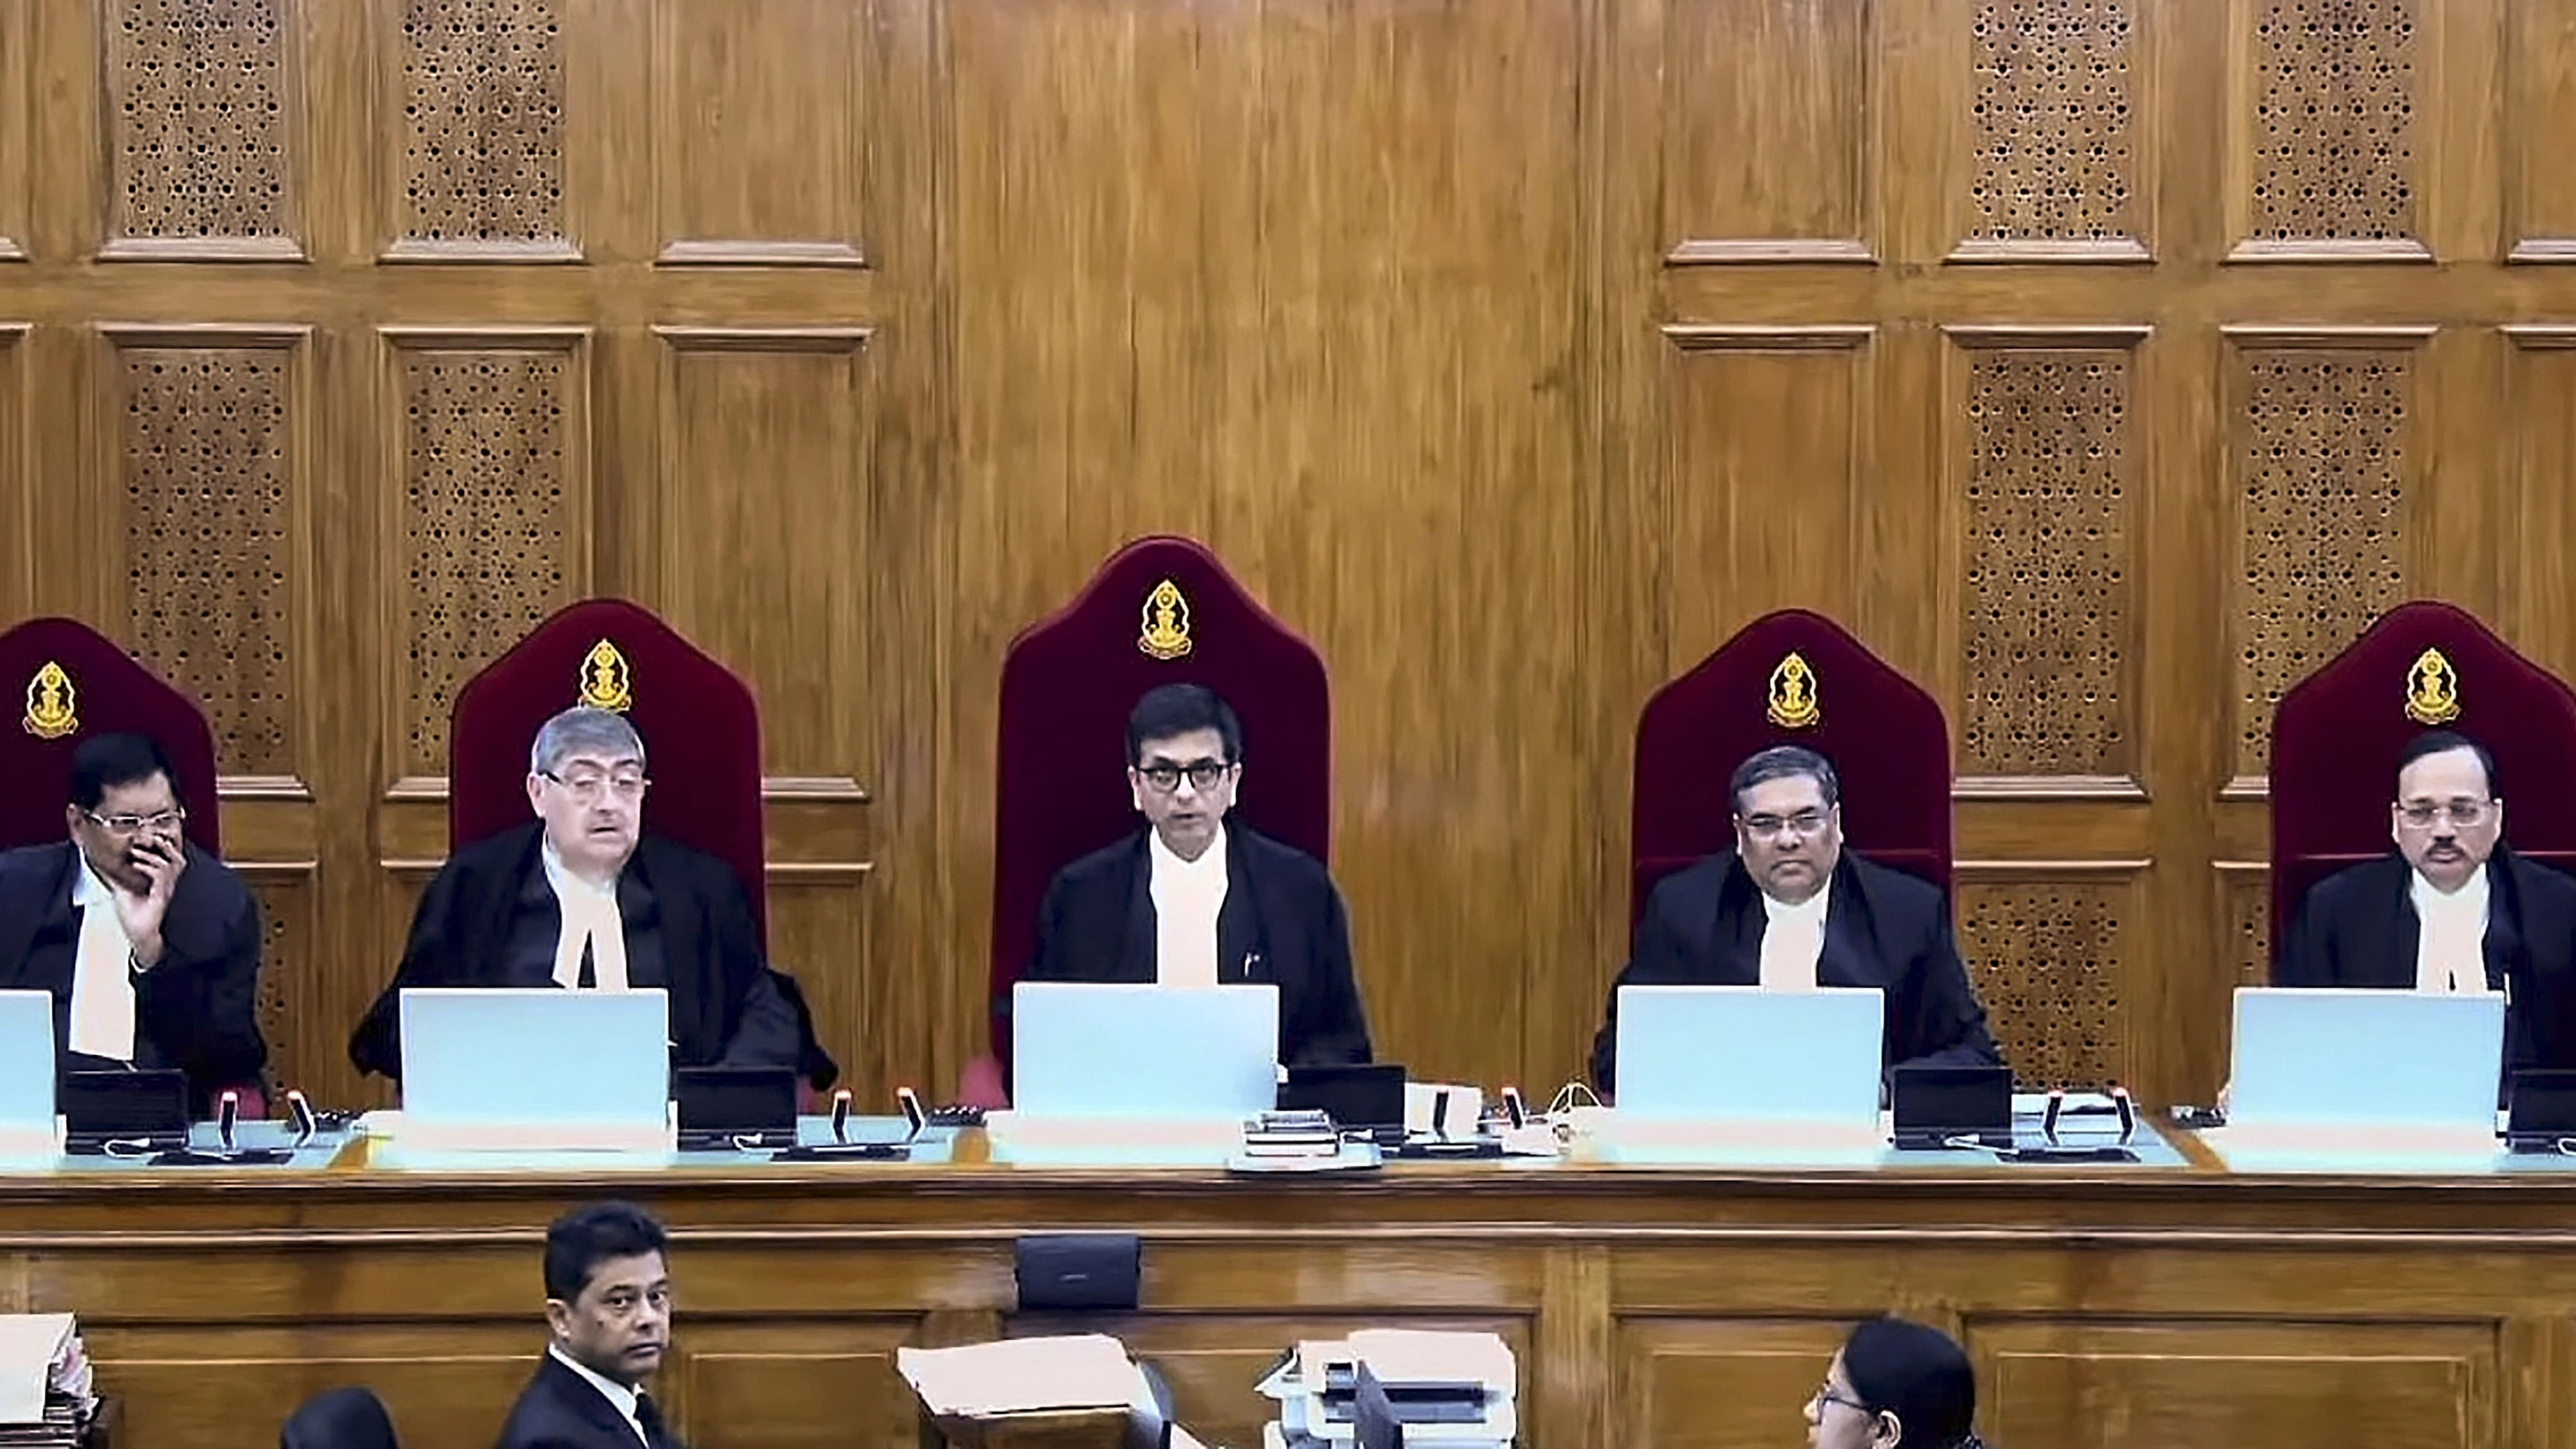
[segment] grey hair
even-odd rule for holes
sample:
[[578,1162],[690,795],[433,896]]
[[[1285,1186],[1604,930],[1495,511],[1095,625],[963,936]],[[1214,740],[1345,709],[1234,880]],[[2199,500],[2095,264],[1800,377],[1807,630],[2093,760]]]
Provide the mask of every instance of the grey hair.
[[1831,763],[1818,752],[1796,745],[1778,745],[1756,752],[1737,767],[1730,782],[1730,796],[1734,808],[1740,813],[1744,794],[1753,787],[1774,779],[1806,777],[1815,781],[1828,808],[1839,805],[1840,781]]
[[581,705],[556,714],[539,729],[530,751],[531,774],[556,775],[565,760],[578,753],[593,753],[613,760],[631,756],[640,763],[645,759],[644,743],[630,722],[615,712]]

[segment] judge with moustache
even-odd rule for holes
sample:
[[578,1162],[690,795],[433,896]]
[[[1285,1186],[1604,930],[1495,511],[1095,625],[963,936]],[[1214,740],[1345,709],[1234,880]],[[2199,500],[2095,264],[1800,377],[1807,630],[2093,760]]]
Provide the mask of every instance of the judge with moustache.
[[640,830],[641,810],[648,783],[643,743],[629,722],[613,712],[579,706],[550,718],[533,741],[526,787],[535,820],[456,850],[424,890],[399,970],[353,1034],[349,1055],[360,1071],[400,1078],[400,992],[417,987],[514,987],[579,990],[663,988],[669,992],[673,1066],[787,1067],[827,1083],[832,1063],[818,1051],[792,986],[765,963],[743,886],[723,861]]
[[2446,729],[2418,735],[2400,754],[2390,817],[2391,853],[2323,878],[2305,893],[2285,938],[2274,975],[2277,985],[2381,988],[2437,994],[2504,993],[2507,1007],[2505,1069],[2576,1066],[2576,1041],[2562,1017],[2576,973],[2576,878],[2519,857],[2503,841],[2504,803],[2492,756],[2470,737]]
[[512,1408],[497,1441],[498,1449],[685,1449],[679,1437],[667,1427],[647,1385],[669,1351],[673,1299],[665,1230],[651,1214],[631,1204],[607,1201],[576,1209],[555,1220],[547,1233],[543,1270],[550,1341],[536,1371]]
[[1955,944],[1946,898],[1938,886],[1843,850],[1838,777],[1824,756],[1798,746],[1776,746],[1745,759],[1730,779],[1736,850],[1708,857],[1658,883],[1649,896],[1629,961],[1616,979],[1592,1056],[1593,1081],[1605,1094],[1613,1090],[1619,988],[1632,985],[1733,985],[1785,992],[1830,987],[1880,988],[1885,1002],[1883,1065],[2000,1065],[2000,1057]]
[[1230,815],[1243,768],[1241,725],[1225,701],[1203,685],[1170,683],[1146,692],[1131,711],[1126,740],[1131,799],[1149,827],[1063,868],[1051,883],[1041,906],[1036,952],[1024,979],[1045,982],[1118,982],[1186,987],[1271,983],[1279,989],[1279,1061],[1291,1065],[1366,1063],[1372,1051],[1353,971],[1344,902],[1322,863],[1290,846],[1263,836]]
[[0,853],[0,989],[47,991],[53,996],[57,1060],[64,1069],[177,1069],[185,1074],[194,1111],[204,1115],[222,1088],[257,1085],[268,1056],[255,1011],[263,936],[254,897],[239,876],[213,855],[186,841],[176,773],[156,741],[137,733],[108,733],[85,739],[74,752],[65,840]]

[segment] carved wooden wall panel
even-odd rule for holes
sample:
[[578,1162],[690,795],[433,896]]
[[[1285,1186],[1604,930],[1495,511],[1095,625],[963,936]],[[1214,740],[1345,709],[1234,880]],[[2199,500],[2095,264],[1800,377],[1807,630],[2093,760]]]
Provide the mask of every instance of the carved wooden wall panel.
[[1664,10],[1663,235],[1673,263],[1693,263],[1789,259],[1863,261],[1872,249],[1875,176],[1872,128],[1881,121],[1872,90],[1877,0],[1817,5],[1804,0],[1740,0],[1730,4],[1673,4]]
[[28,402],[27,325],[0,320],[0,533],[0,574],[0,607],[13,617],[33,608],[31,588],[36,559]]
[[2239,20],[2250,29],[2249,183],[2245,237],[2257,249],[2305,243],[2362,243],[2401,249],[2421,249],[2422,160],[2430,137],[2419,118],[2419,97],[2431,73],[2429,23],[2422,0],[2239,0]]
[[452,256],[569,249],[565,187],[566,59],[562,0],[389,0],[391,26],[399,35],[400,181],[393,251],[397,255]]
[[32,30],[29,6],[0,6],[0,262],[24,260],[32,196],[30,128],[28,119],[33,102]]
[[2134,929],[2138,892],[2134,881],[2083,874],[2049,878],[2034,870],[1964,876],[1956,898],[1959,943],[1999,1044],[2018,1081],[2035,1086],[2097,1089],[2133,1080],[2124,973],[2145,933]]
[[112,332],[108,406],[123,573],[117,582],[136,654],[203,704],[214,725],[219,769],[230,775],[295,777],[304,762],[298,721],[311,701],[293,664],[302,637],[297,589],[310,586],[298,565],[297,513],[304,466],[301,331],[199,334],[135,329]]
[[456,690],[554,610],[587,593],[591,478],[588,465],[589,337],[580,329],[475,336],[410,330],[386,333],[394,390],[400,574],[403,630],[396,715],[404,728],[392,766],[394,779],[446,776],[448,728]]
[[1973,217],[1962,252],[2007,255],[2028,243],[2129,244],[2136,249],[2142,234],[2140,199],[2149,172],[2141,148],[2139,24],[2137,0],[1978,0],[1972,19]]
[[2508,512],[2517,525],[2503,552],[2502,564],[2512,572],[2516,590],[2514,634],[2519,647],[2564,677],[2576,678],[2576,583],[2563,563],[2576,549],[2576,497],[2571,497],[2570,459],[2576,459],[2576,322],[2508,327],[2505,391],[2509,477],[2519,494],[2519,508]]
[[245,871],[257,897],[263,936],[263,960],[257,995],[258,1023],[270,1052],[270,1078],[281,1087],[303,1087],[316,1080],[314,1068],[345,1049],[346,1031],[315,1012],[299,1008],[318,997],[317,983],[326,966],[317,949],[316,897],[310,870],[253,867]]
[[2270,908],[2271,881],[2267,869],[2256,865],[2238,869],[2221,868],[2218,884],[2223,896],[2223,917],[2233,984],[2241,986],[2263,986],[2271,983],[2274,934]]
[[2229,613],[2236,625],[2233,701],[2236,777],[2251,778],[2267,774],[2271,711],[2281,692],[2356,637],[2374,617],[2407,596],[2415,483],[2416,338],[2401,333],[2303,337],[2241,328],[2226,355],[2230,482],[2237,508],[2234,591]]
[[1622,1318],[1613,1332],[1615,1442],[1671,1449],[1772,1449],[1797,1432],[1797,1411],[1814,1392],[1849,1326],[1822,1304],[1815,1318]]
[[294,257],[301,254],[297,213],[300,0],[110,0],[105,10],[110,175],[108,256]]
[[2133,781],[2141,761],[2137,721],[2137,563],[2144,448],[2135,422],[2134,331],[2057,336],[1953,330],[1963,376],[1961,451],[1961,683],[1954,710],[1958,771],[1962,776],[2068,776]]
[[664,262],[859,265],[866,259],[857,220],[865,182],[873,76],[863,58],[864,41],[873,28],[873,6],[848,0],[657,0],[653,10],[660,254]]
[[2513,258],[2526,261],[2576,261],[2576,178],[2565,163],[2563,138],[2576,134],[2576,72],[2562,62],[2576,47],[2576,0],[2517,0],[2505,8],[2505,56],[2510,88],[2507,103],[2512,120],[2503,130],[2508,159],[2505,241]]

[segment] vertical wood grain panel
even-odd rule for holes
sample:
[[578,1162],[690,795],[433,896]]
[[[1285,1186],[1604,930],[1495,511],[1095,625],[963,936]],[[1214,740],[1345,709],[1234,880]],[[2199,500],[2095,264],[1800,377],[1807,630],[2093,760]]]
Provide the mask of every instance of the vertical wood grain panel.
[[31,585],[35,564],[35,512],[30,464],[32,453],[28,408],[27,325],[0,320],[0,526],[8,536],[0,542],[0,610],[13,616],[33,610]]
[[1741,0],[1719,5],[1666,0],[1665,27],[1663,175],[1668,256],[1674,263],[1783,260],[1870,261],[1874,245],[1876,0]]
[[1667,677],[1688,669],[1742,624],[1771,609],[1800,605],[1845,618],[1852,610],[1856,518],[1873,451],[1871,327],[1791,328],[1672,325],[1664,330],[1673,347],[1666,360],[1666,490],[1662,536],[1671,558],[1666,602]]
[[0,6],[0,263],[25,259],[32,199],[30,122],[33,90],[33,33],[28,6]]
[[2576,545],[2576,500],[2569,497],[2576,465],[2576,324],[2511,327],[2505,394],[2512,478],[2519,491],[2519,524],[2503,555],[2519,584],[2517,645],[2561,676],[2576,677],[2576,590],[2561,562]]
[[656,82],[654,147],[661,258],[665,262],[861,265],[865,261],[857,217],[870,112],[859,48],[875,7],[846,0],[657,0],[653,12]]
[[2576,132],[2576,35],[2576,0],[2510,0],[2505,4],[2507,87],[2502,129],[2507,149],[2505,246],[2514,260],[2535,262],[2576,262],[2576,176],[2570,176],[2561,141]]

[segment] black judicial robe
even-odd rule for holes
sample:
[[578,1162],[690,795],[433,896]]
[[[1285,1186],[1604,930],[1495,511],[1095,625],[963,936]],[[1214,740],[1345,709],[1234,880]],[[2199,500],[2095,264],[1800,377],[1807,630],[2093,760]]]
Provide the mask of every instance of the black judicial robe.
[[[2488,922],[2482,945],[2489,989],[2503,991],[2508,999],[2504,1066],[2507,1071],[2530,1067],[2576,1068],[2576,878],[2518,856],[2500,843],[2489,859]],[[2412,867],[2394,850],[2384,857],[2346,868],[2314,884],[2303,897],[2275,962],[2275,985],[2412,989],[2416,984],[2420,927],[2411,896]]]
[[[220,860],[191,843],[163,919],[164,956],[136,979],[135,1067],[185,1072],[194,1109],[204,1115],[216,1091],[259,1086],[268,1052],[257,1022],[256,992],[263,940],[255,898],[240,877]],[[76,845],[66,840],[0,853],[0,988],[52,992],[58,1060],[67,1069],[116,1065],[102,1060],[67,1056],[71,1000],[82,916],[70,903],[79,865]]]
[[[1884,1064],[1890,1070],[1899,1065],[1998,1065],[2002,1062],[1956,946],[1947,901],[1938,886],[1844,850],[1833,873],[1816,978],[1819,986],[1883,989],[1885,1000]],[[1757,885],[1732,851],[1709,857],[1659,882],[1650,893],[1629,961],[1616,978],[1592,1055],[1592,1080],[1605,1094],[1614,1088],[1618,988],[1631,985],[1759,985],[1761,941],[1767,924]]]
[[[598,1387],[547,1353],[513,1405],[496,1441],[496,1449],[643,1449],[644,1441]],[[679,1437],[666,1427],[651,1440],[651,1449],[686,1449]]]
[[[1345,906],[1325,867],[1313,857],[1228,819],[1226,825],[1227,893],[1218,916],[1218,975],[1220,984],[1276,984],[1280,994],[1280,1062],[1294,1065],[1367,1063],[1372,1058],[1369,1036],[1354,976]],[[1034,981],[1150,984],[1157,979],[1157,916],[1151,893],[1150,829],[1066,865],[1052,881],[1041,906],[1036,953],[1023,978]]]
[[[789,978],[767,967],[741,885],[724,861],[649,834],[641,839],[620,878],[619,897],[628,932],[628,984],[669,990],[674,1066],[786,1066],[825,1086],[837,1069],[816,1044],[802,998]],[[533,821],[454,851],[423,893],[399,970],[353,1033],[349,1056],[361,1072],[400,1078],[399,996],[410,987],[553,987],[550,972],[561,912],[542,876],[542,826]],[[541,966],[526,948],[531,935],[542,935]],[[650,934],[633,909],[640,902],[649,910]]]

